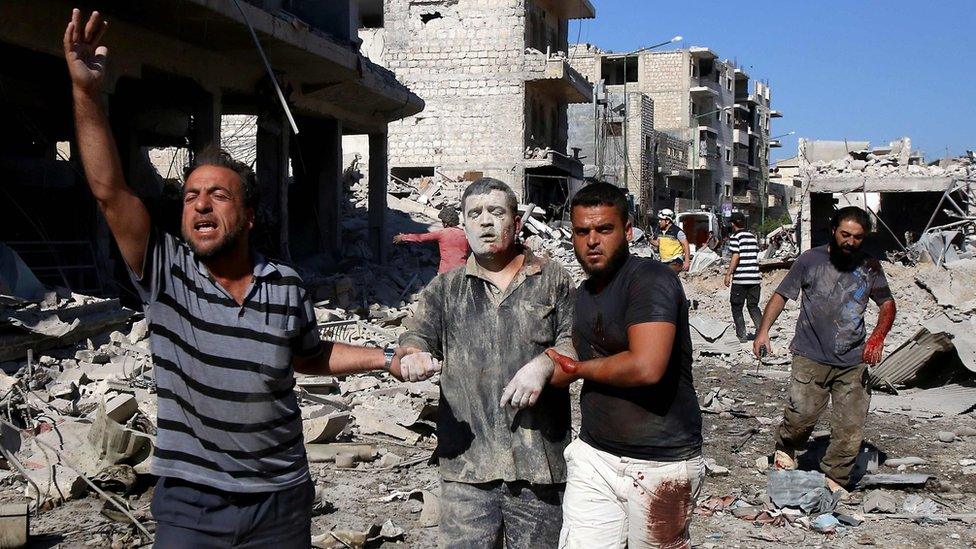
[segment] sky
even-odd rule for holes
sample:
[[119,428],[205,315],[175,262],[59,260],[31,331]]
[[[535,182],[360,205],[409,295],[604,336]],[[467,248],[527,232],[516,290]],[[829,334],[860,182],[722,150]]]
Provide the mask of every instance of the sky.
[[767,80],[771,86],[772,107],[785,115],[772,121],[772,136],[795,131],[794,135],[782,138],[783,147],[772,152],[773,159],[795,156],[798,138],[838,140],[868,140],[875,146],[909,135],[914,149],[924,151],[929,160],[949,154],[955,156],[976,148],[976,3],[972,0],[937,0],[929,2],[902,0],[781,0],[666,2],[655,0],[591,0],[598,16],[594,19],[572,21],[569,28],[569,42],[588,42],[608,51],[623,52],[663,42],[678,34],[685,40],[660,50],[706,45],[721,58],[735,61],[754,79]]

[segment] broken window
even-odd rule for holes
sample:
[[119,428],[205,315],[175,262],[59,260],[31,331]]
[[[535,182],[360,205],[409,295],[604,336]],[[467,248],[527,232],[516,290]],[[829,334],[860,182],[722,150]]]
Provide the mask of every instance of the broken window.
[[384,28],[383,0],[359,0],[358,10],[359,14],[359,28]]
[[434,11],[436,12],[422,13],[420,16],[422,23],[426,24],[433,20],[442,18],[442,14],[438,11]]
[[619,137],[623,135],[623,127],[622,122],[609,122],[607,128],[607,135],[611,137]]
[[601,71],[604,79],[608,85],[622,85],[625,83],[634,83],[638,82],[638,56],[624,56],[626,57],[605,58],[602,60]]
[[433,166],[425,167],[391,167],[390,172],[391,176],[403,181],[408,181],[412,179],[417,179],[425,177],[433,177],[435,174],[435,169]]

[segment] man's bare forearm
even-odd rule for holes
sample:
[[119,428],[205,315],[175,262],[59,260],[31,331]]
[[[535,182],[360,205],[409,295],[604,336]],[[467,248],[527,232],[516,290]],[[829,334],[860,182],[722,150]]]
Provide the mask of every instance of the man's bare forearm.
[[786,299],[778,293],[774,292],[771,297],[764,310],[761,322],[757,332],[761,334],[767,334],[785,307]]
[[77,142],[86,178],[123,256],[127,264],[137,275],[142,276],[142,270],[150,232],[150,217],[143,203],[125,183],[118,153],[108,120],[97,93],[77,89],[73,90],[74,108]]
[[94,196],[101,203],[110,203],[122,193],[131,194],[125,183],[116,144],[109,123],[98,94],[76,89],[73,90],[74,114],[78,146],[87,180]]
[[725,277],[731,277],[735,271],[738,265],[740,256],[738,253],[732,254],[731,260]]
[[340,376],[385,369],[385,356],[382,349],[360,347],[337,342],[322,342],[323,349],[321,353],[312,359],[296,361],[295,370],[301,373],[312,375],[327,375]]

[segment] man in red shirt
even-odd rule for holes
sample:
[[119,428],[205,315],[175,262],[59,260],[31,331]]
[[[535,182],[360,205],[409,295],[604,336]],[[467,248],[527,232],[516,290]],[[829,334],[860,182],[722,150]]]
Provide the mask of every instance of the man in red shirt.
[[459,226],[459,217],[456,209],[452,206],[445,206],[440,212],[438,216],[444,226],[444,229],[425,233],[399,234],[394,236],[393,243],[412,242],[438,242],[440,260],[438,274],[449,271],[457,267],[465,265],[469,250],[469,246],[464,231]]

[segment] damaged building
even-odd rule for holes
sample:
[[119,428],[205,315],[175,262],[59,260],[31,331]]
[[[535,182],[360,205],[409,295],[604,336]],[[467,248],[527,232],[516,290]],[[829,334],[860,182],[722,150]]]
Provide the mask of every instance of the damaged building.
[[976,175],[972,157],[942,159],[928,163],[920,152],[913,149],[909,138],[905,137],[885,145],[872,147],[868,141],[824,141],[801,139],[799,143],[797,168],[792,178],[799,179],[803,187],[799,220],[801,250],[829,242],[829,217],[835,208],[851,205],[862,207],[870,213],[876,222],[876,237],[872,243],[876,253],[889,252],[904,253],[927,234],[948,229],[956,231],[958,239],[976,230],[972,183]]
[[[589,0],[430,0],[422,2],[403,0],[363,0],[359,1],[362,50],[369,59],[389,69],[426,102],[425,110],[389,125],[389,158],[391,175],[399,180],[427,177],[470,180],[482,175],[494,177],[508,183],[523,201],[546,206],[562,205],[582,177],[582,163],[567,151],[567,104],[590,103],[593,87],[571,66],[567,57],[569,20],[595,18],[595,11]],[[361,150],[364,159],[369,151]]]
[[[660,52],[641,50],[630,53],[612,53],[588,44],[576,44],[571,52],[572,65],[605,94],[598,94],[592,105],[571,106],[571,132],[578,140],[569,145],[595,153],[586,156],[594,172],[623,179],[622,185],[629,189],[643,214],[663,208],[685,210],[706,207],[742,212],[758,222],[769,159],[769,149],[780,145],[770,138],[771,119],[782,116],[770,107],[771,94],[768,82],[750,80],[749,75],[732,61],[722,60],[708,48],[696,47]],[[620,145],[611,143],[620,136]],[[609,152],[602,152],[610,141]]]
[[[60,41],[72,7],[99,9],[112,24],[107,39],[111,52],[104,95],[128,182],[144,197],[160,227],[178,224],[180,171],[196,151],[220,143],[222,119],[233,114],[255,116],[253,162],[262,190],[258,218],[261,230],[255,234],[258,244],[274,256],[296,260],[337,250],[340,238],[341,139],[344,134],[366,135],[376,176],[370,179],[369,223],[371,244],[381,257],[385,238],[387,124],[422,111],[424,102],[384,69],[357,53],[358,4],[349,0],[304,2],[265,0],[217,2],[202,0],[131,2],[111,0],[70,4],[52,0],[13,0],[0,5],[0,48],[6,61],[0,69],[0,102],[8,116],[2,137],[3,204],[0,238],[18,253],[43,282],[86,293],[119,293],[116,282],[125,278],[107,227],[84,181],[73,130],[70,88]],[[299,134],[279,101],[255,41],[268,58]]]

